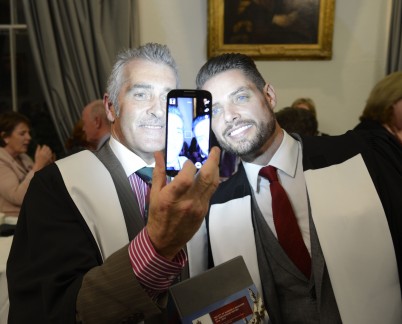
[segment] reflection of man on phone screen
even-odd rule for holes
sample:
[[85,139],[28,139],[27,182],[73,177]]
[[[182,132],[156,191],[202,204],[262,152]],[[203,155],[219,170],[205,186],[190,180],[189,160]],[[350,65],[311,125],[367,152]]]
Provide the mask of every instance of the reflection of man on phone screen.
[[181,170],[185,161],[187,160],[187,157],[179,155],[183,147],[184,140],[184,136],[183,129],[184,124],[182,115],[179,109],[175,107],[169,106],[168,111],[168,126],[167,133],[168,139],[166,159],[167,161],[166,165],[168,170]]
[[204,163],[208,156],[209,150],[209,144],[210,124],[210,120],[208,115],[202,115],[204,116],[199,116],[194,119],[193,124],[193,133],[200,149],[201,158],[200,161],[195,162],[196,168],[200,168],[203,163]]

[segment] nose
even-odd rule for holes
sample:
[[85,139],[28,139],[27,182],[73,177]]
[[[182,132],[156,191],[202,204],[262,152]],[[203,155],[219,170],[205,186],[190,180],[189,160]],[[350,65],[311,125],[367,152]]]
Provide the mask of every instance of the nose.
[[230,123],[235,121],[240,118],[240,114],[235,105],[233,104],[229,104],[225,107],[224,112],[224,117],[225,123]]
[[162,118],[165,114],[166,110],[166,100],[164,100],[158,97],[156,97],[151,103],[151,104],[147,112],[152,115],[158,118]]

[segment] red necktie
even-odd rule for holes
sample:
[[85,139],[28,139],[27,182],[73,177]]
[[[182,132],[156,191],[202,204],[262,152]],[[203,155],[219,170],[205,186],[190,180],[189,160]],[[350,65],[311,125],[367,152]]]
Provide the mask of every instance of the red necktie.
[[280,244],[289,257],[307,278],[310,278],[311,268],[311,258],[305,245],[295,216],[291,205],[287,195],[281,184],[278,181],[276,168],[272,166],[268,166],[262,168],[258,174],[270,181],[270,188],[272,199],[272,206],[273,218],[278,240]]

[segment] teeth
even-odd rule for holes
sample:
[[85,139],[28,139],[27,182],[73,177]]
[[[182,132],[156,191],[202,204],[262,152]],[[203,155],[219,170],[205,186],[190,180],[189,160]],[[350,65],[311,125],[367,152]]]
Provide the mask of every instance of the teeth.
[[145,128],[154,129],[159,129],[163,127],[161,126],[159,126],[147,125],[142,126]]
[[230,136],[235,136],[239,134],[245,130],[251,127],[251,125],[245,125],[247,126],[240,127],[240,128],[235,130],[230,133]]

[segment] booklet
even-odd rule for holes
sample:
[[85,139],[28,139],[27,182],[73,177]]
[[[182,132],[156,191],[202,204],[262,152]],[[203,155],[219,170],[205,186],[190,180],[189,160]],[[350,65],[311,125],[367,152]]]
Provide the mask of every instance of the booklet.
[[171,323],[177,322],[185,324],[189,323],[193,324],[218,324],[247,323],[262,323],[267,322],[268,316],[261,297],[258,292],[252,280],[242,256],[238,256],[195,277],[188,279],[170,287],[169,291],[174,304],[176,321],[171,319]]

